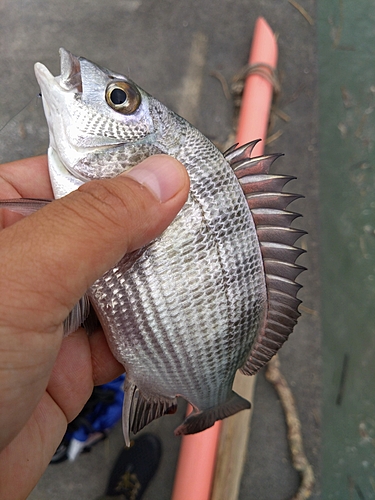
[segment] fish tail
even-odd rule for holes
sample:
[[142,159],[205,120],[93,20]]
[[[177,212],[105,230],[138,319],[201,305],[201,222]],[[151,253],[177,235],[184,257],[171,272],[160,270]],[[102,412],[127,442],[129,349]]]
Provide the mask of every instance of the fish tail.
[[231,390],[231,395],[224,403],[214,407],[209,408],[206,410],[190,414],[180,426],[174,431],[175,435],[184,435],[198,433],[214,425],[215,421],[223,419],[245,409],[250,409],[251,405],[250,402],[240,396]]
[[152,421],[166,414],[171,414],[175,413],[177,406],[176,398],[171,398],[149,394],[142,391],[132,382],[126,378],[124,389],[125,394],[124,398],[122,424],[123,422],[123,432],[126,446],[130,447],[130,432],[135,434]]

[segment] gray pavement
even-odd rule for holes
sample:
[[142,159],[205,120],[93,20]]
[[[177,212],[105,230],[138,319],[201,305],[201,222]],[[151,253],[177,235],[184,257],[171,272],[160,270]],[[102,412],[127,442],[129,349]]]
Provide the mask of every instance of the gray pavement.
[[[58,50],[60,46],[118,72],[127,74],[141,86],[171,108],[185,115],[204,133],[218,144],[225,144],[232,130],[232,105],[225,97],[218,79],[212,76],[212,71],[219,71],[228,81],[247,61],[253,28],[257,16],[263,15],[278,34],[279,50],[279,67],[282,90],[276,105],[291,118],[288,123],[275,116],[272,133],[279,130],[283,133],[266,150],[285,153],[285,157],[276,162],[275,171],[298,176],[290,189],[305,195],[306,199],[295,203],[294,209],[305,215],[300,225],[310,233],[302,243],[309,252],[299,261],[309,269],[300,279],[304,286],[299,296],[304,300],[303,314],[294,333],[281,352],[282,369],[293,390],[301,420],[305,450],[319,480],[311,499],[319,499],[321,363],[320,350],[318,240],[317,92],[315,28],[286,0],[276,2],[272,0],[188,0],[181,2],[169,0],[94,0],[46,2],[42,0],[3,0],[0,5],[0,128],[7,124],[0,132],[0,158],[2,162],[43,153],[47,146],[48,136],[33,71],[33,63],[40,60],[55,74],[59,73]],[[239,499],[244,500],[283,500],[291,497],[297,488],[299,479],[291,464],[287,445],[285,422],[276,393],[260,374],[257,382],[247,459]],[[97,445],[91,453],[82,455],[74,464],[51,465],[28,499],[39,500],[92,499],[103,493],[107,477],[115,456],[122,445],[121,428],[114,429],[109,439]],[[144,498],[162,500],[170,498],[179,443],[171,431],[181,419],[183,408],[177,416],[160,419],[147,428],[158,433],[162,437],[164,450],[162,466]],[[193,80],[188,78],[193,43],[199,48],[203,65]],[[315,0],[300,0],[300,4],[314,17]],[[194,83],[195,100],[192,106],[185,106],[192,94],[188,82]]]

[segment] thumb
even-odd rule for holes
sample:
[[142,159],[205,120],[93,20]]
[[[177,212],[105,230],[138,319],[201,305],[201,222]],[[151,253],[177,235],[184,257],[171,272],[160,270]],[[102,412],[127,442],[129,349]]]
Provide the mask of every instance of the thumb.
[[178,161],[168,156],[158,155],[150,157],[126,173],[112,179],[88,182],[67,196],[55,201],[36,213],[7,228],[0,233],[0,260],[2,267],[0,286],[0,316],[3,324],[6,317],[12,314],[11,323],[18,331],[55,331],[74,305],[94,281],[118,262],[123,255],[143,246],[159,235],[172,221],[187,199],[189,183],[187,172]]

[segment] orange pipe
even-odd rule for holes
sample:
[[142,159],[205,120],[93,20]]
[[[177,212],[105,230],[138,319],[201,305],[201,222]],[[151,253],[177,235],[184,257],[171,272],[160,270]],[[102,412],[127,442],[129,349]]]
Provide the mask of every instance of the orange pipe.
[[[216,457],[221,427],[221,422],[217,421],[214,426],[198,434],[183,436],[180,451],[172,496],[172,500],[210,500]],[[262,154],[268,126],[268,122],[273,90],[271,83],[263,77],[256,74],[252,74],[247,77],[242,101],[236,141],[241,145],[251,140],[259,138],[263,140],[254,148],[255,154]],[[260,17],[256,22],[249,64],[264,63],[275,69],[278,51],[275,37],[266,21]],[[188,413],[192,410],[190,406]]]
[[[216,421],[214,426],[200,433],[182,437],[181,445],[172,496],[172,500],[207,500],[210,498],[212,482],[215,467],[217,447],[218,445],[221,426],[221,421]],[[187,414],[193,409],[189,404]]]
[[[273,87],[272,83],[263,76],[253,73],[247,77],[243,94],[239,119],[236,141],[241,145],[253,139],[263,139],[255,147],[253,153],[254,156],[263,154],[269,119],[270,108],[272,103]],[[276,38],[270,27],[263,17],[258,17],[255,27],[252,46],[249,59],[249,65],[263,64],[262,71],[266,72],[271,75],[272,71],[268,67],[276,69],[278,53]]]

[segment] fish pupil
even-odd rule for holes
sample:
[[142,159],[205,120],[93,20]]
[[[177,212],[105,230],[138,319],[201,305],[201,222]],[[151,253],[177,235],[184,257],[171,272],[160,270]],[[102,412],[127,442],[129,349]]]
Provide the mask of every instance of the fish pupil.
[[126,99],[127,99],[127,95],[125,91],[119,88],[113,89],[110,95],[112,103],[116,105],[120,105],[124,103],[125,103]]

